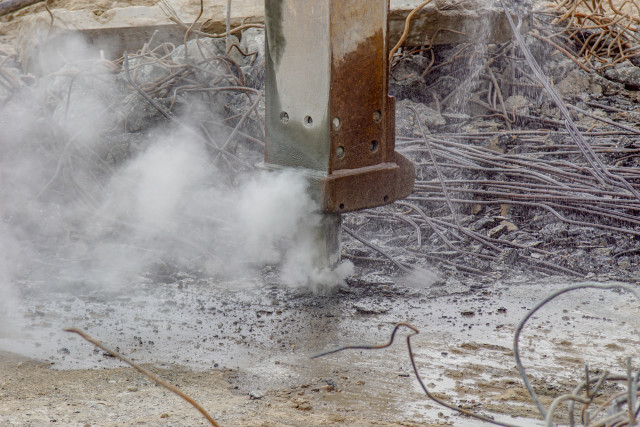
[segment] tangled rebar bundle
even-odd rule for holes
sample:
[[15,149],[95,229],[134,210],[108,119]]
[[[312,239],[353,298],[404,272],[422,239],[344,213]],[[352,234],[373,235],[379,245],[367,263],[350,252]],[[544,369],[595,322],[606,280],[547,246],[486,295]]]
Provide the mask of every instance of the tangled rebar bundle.
[[539,35],[544,39],[555,46],[562,46],[572,42],[576,44],[578,52],[573,55],[582,64],[589,69],[601,70],[628,60],[635,63],[640,55],[638,44],[640,40],[637,34],[640,17],[640,6],[636,0],[627,0],[623,2],[611,0],[556,0],[555,12],[560,16],[553,16],[553,23],[559,26],[558,30]]
[[[360,228],[356,232],[361,241],[397,224],[408,226],[404,249],[377,242],[375,248],[384,250],[383,256],[419,260],[425,265],[436,263],[443,268],[481,275],[504,270],[505,266],[519,265],[549,274],[585,275],[602,273],[603,261],[593,254],[607,252],[614,261],[630,258],[633,263],[638,252],[640,187],[638,138],[640,131],[631,121],[636,118],[632,100],[623,100],[622,89],[606,89],[610,82],[594,74],[584,51],[563,47],[552,40],[551,35],[571,40],[587,28],[560,25],[580,16],[585,7],[610,15],[618,13],[614,23],[600,31],[618,31],[616,45],[624,50],[597,53],[610,66],[633,59],[634,37],[623,44],[619,24],[634,34],[624,12],[634,3],[626,2],[621,9],[605,1],[563,1],[555,11],[540,12],[509,2],[502,3],[514,32],[514,41],[496,45],[465,44],[451,48],[435,46],[403,47],[392,57],[395,90],[401,98],[409,98],[408,108],[400,111],[415,116],[409,122],[421,132],[399,136],[398,149],[413,159],[417,167],[416,191],[404,202],[397,202],[392,209],[362,214],[371,218],[370,224],[354,219]],[[450,117],[446,127],[425,129],[423,125],[430,115]],[[571,71],[564,56],[581,66],[583,71]],[[576,252],[590,259],[583,263],[571,258]],[[475,127],[492,122],[491,131]],[[594,84],[602,93],[589,93]],[[460,113],[468,118],[456,125]],[[560,14],[564,7],[573,12]],[[580,88],[569,87],[581,81]]]

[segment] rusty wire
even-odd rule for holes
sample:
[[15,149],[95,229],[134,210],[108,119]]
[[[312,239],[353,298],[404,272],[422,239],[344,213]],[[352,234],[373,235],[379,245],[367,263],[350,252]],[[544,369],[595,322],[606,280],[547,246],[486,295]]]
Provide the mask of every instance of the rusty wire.
[[[242,24],[222,33],[215,33],[206,31],[207,24],[209,24],[211,20],[207,19],[199,25],[199,29],[192,28],[190,32],[195,35],[202,37],[213,38],[225,38],[229,35],[241,32],[246,29],[253,28],[264,28],[264,24],[258,23],[242,23]],[[190,27],[190,25],[181,20],[179,16],[168,0],[159,0],[157,4],[170,20],[186,30]]]
[[[253,88],[244,86],[244,78],[241,68],[234,60],[227,56],[217,55],[196,38],[195,42],[204,60],[195,63],[186,57],[185,64],[175,64],[169,57],[174,47],[164,44],[151,50],[143,51],[134,57],[139,61],[139,65],[132,68],[133,76],[126,72],[126,77],[132,87],[166,117],[171,113],[156,103],[152,98],[163,98],[170,95],[171,99],[170,109],[174,107],[180,93],[189,92],[201,92],[239,91],[255,95],[252,105],[234,126],[230,128],[231,132],[229,139],[223,144],[224,149],[214,146],[215,150],[226,157],[231,157],[234,161],[242,163],[236,156],[229,156],[230,152],[226,148],[231,140],[238,136],[264,146],[264,143],[241,130],[245,121],[249,115],[253,114],[257,115],[256,108],[262,96],[261,92]],[[142,86],[137,86],[135,82],[135,69],[143,65],[155,65],[165,68],[170,72],[167,76],[161,76],[152,82],[147,82]],[[192,78],[195,72],[200,72],[208,76],[214,77],[213,83],[204,84]],[[227,72],[218,76],[217,71],[221,65]],[[241,53],[246,56],[255,55],[255,53]],[[159,55],[157,50],[165,50]],[[223,128],[229,126],[222,123]],[[127,64],[123,64],[126,71]]]
[[403,32],[400,38],[394,47],[390,50],[389,57],[389,61],[391,62],[398,49],[402,46],[406,39],[409,33],[411,21],[414,15],[418,12],[434,0],[425,0],[420,4],[413,9],[408,15],[405,21],[405,24]]
[[64,332],[75,333],[90,343],[112,356],[122,361],[149,378],[159,385],[167,389],[186,401],[201,413],[210,424],[215,427],[220,426],[215,420],[199,403],[176,387],[167,382],[152,372],[142,367],[123,355],[116,351],[111,349],[98,340],[92,337],[82,330],[77,328],[66,328]]
[[492,419],[456,406],[445,401],[432,394],[428,389],[422,379],[415,361],[413,350],[411,344],[411,338],[419,333],[418,329],[410,324],[402,322],[395,326],[387,343],[378,345],[353,345],[340,347],[311,356],[312,359],[319,358],[347,350],[378,350],[387,348],[391,346],[399,329],[403,327],[411,331],[406,337],[407,349],[414,373],[422,389],[427,397],[443,407],[456,411],[473,418],[478,419],[496,425],[507,427],[519,427],[513,424],[500,422]]
[[[622,62],[636,58],[640,55],[638,48],[639,39],[637,33],[640,22],[640,4],[635,0],[625,0],[619,8],[612,0],[555,0],[556,4],[553,16],[553,24],[562,28],[564,31],[547,31],[546,36],[536,36],[541,40],[547,42],[586,70],[602,70]],[[566,42],[556,42],[552,39],[565,39],[567,37],[576,44],[578,53],[574,54],[562,47]]]

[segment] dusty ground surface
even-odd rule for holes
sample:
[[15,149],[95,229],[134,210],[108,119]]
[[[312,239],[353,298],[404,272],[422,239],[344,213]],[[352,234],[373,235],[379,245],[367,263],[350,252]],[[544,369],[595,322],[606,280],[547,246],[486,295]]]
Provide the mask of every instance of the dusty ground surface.
[[[567,285],[553,280],[542,283],[526,279],[488,284],[454,283],[416,290],[390,281],[354,282],[324,296],[252,282],[248,288],[238,289],[240,282],[219,284],[184,275],[161,283],[137,283],[121,294],[86,290],[43,295],[34,289],[26,295],[26,305],[0,335],[0,348],[4,349],[0,364],[0,422],[4,425],[42,425],[54,422],[70,425],[204,425],[202,417],[186,403],[77,337],[61,331],[68,326],[80,327],[152,370],[199,401],[222,425],[480,425],[427,401],[413,375],[403,338],[387,349],[374,351],[349,351],[311,360],[310,355],[341,345],[386,343],[395,323],[407,320],[422,332],[413,338],[413,348],[422,378],[435,395],[453,403],[523,425],[537,425],[535,410],[514,366],[512,347],[513,327],[540,296]],[[526,328],[522,338],[522,357],[545,404],[577,384],[585,362],[593,368],[622,372],[625,357],[636,355],[640,344],[637,321],[638,305],[626,294],[613,291],[580,291],[563,297],[543,309]],[[41,362],[14,354],[28,354]]]

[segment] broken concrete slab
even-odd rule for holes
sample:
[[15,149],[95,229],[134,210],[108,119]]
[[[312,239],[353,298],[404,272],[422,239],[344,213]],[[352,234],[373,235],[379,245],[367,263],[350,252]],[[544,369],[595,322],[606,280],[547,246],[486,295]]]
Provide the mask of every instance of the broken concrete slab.
[[[38,52],[47,51],[52,47],[58,48],[76,44],[78,36],[108,59],[119,58],[124,51],[135,52],[141,49],[153,37],[153,46],[166,42],[180,44],[184,42],[185,29],[193,23],[199,14],[199,1],[179,0],[173,0],[159,3],[154,6],[134,6],[110,9],[105,11],[99,8],[75,10],[53,9],[54,20],[47,12],[40,13],[25,17],[22,22],[16,43],[16,48],[21,62],[26,70],[37,73],[41,72],[41,64],[37,64]],[[195,27],[209,33],[223,32],[226,24],[226,0],[205,0],[204,5],[204,12],[199,21],[201,27]],[[231,24],[234,28],[245,22],[263,22],[264,9],[261,2],[246,0],[236,0],[232,3]]]
[[[445,126],[447,123],[441,114],[437,111],[421,103],[415,102],[409,99],[402,99],[396,103],[396,130],[398,135],[405,137],[422,137],[421,131],[417,121],[418,119],[426,128],[426,132]],[[418,114],[417,118],[410,108],[415,109]]]
[[[182,43],[185,28],[195,20],[200,11],[200,2],[193,0],[164,0],[153,6],[135,6],[105,10],[99,9],[66,10],[53,9],[54,21],[46,11],[24,18],[17,41],[17,50],[21,61],[28,71],[37,72],[38,65],[34,63],[35,53],[64,43],[66,38],[79,34],[93,47],[103,51],[104,58],[113,59],[120,56],[125,51],[134,52],[140,49],[155,32],[154,43],[171,42],[175,44]],[[465,42],[502,42],[510,39],[511,31],[501,9],[489,7],[483,0],[435,0],[414,15],[405,45],[450,44]],[[204,0],[204,12],[199,21],[198,28],[206,33],[221,33],[225,31],[226,21],[226,0]],[[233,0],[231,12],[231,25],[235,27],[245,22],[264,23],[264,2],[255,0]],[[404,29],[406,17],[422,1],[418,0],[391,0],[390,25],[390,41],[393,46],[400,37]]]
[[[434,0],[423,8],[413,16],[409,32],[404,45],[411,46],[451,44],[476,42],[481,43],[501,43],[510,40],[512,36],[512,31],[502,8],[490,5],[487,0]],[[391,8],[389,20],[391,44],[396,44],[404,30],[406,18],[410,12],[422,2],[418,0],[391,0]]]
[[[40,13],[24,18],[16,41],[16,50],[24,70],[38,74],[44,71],[40,53],[69,48],[75,51],[85,42],[95,50],[99,50],[106,59],[114,59],[122,55],[125,51],[134,52],[139,50],[156,32],[155,43],[174,42],[184,36],[184,31],[168,19],[158,7],[133,6],[125,8],[116,8],[102,13],[92,10],[53,10],[53,23],[48,13]],[[46,54],[45,62],[55,61]],[[55,69],[55,64],[51,64]]]

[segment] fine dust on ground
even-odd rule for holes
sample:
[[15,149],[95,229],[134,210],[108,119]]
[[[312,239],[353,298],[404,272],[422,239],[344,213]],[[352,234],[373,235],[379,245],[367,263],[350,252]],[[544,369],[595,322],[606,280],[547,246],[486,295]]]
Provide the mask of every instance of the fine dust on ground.
[[[25,359],[10,353],[0,352],[0,377],[2,402],[0,419],[4,425],[49,425],[54,422],[60,425],[99,425],[103,426],[130,425],[206,425],[204,419],[193,407],[130,369],[123,368],[104,370],[57,371],[49,369],[49,365]],[[230,384],[230,372],[219,371],[195,372],[184,368],[158,369],[150,368],[159,376],[182,389],[186,393],[204,405],[224,425],[249,426],[316,425],[341,424],[358,426],[373,425],[419,425],[411,422],[378,422],[352,414],[341,413],[334,403],[332,411],[326,409],[327,402],[336,401],[330,397],[336,393],[328,386],[305,385],[259,398],[248,398]],[[323,411],[312,406],[321,403],[326,407]]]
[[[513,363],[512,338],[516,324],[541,296],[566,286],[566,282],[538,283],[531,280],[490,284],[475,289],[473,284],[437,284],[428,289],[418,290],[368,277],[341,287],[336,293],[323,296],[266,284],[240,290],[182,274],[162,283],[136,284],[119,296],[86,289],[48,294],[30,292],[20,315],[25,323],[21,332],[0,334],[0,349],[31,355],[47,364],[3,353],[0,368],[0,425],[47,425],[54,420],[65,425],[205,425],[205,421],[193,408],[131,369],[127,368],[74,335],[62,333],[63,327],[78,326],[152,370],[196,399],[223,425],[252,426],[364,425],[433,425],[477,426],[483,423],[463,417],[427,401],[412,372],[404,339],[407,330],[400,330],[396,344],[379,351],[347,351],[314,360],[309,356],[340,345],[386,343],[396,322],[408,321],[422,331],[412,339],[414,355],[424,382],[436,396],[450,403],[520,425],[542,425]],[[637,304],[624,293],[608,291],[579,291],[551,303],[526,326],[521,341],[522,357],[543,405],[580,383],[585,362],[593,369],[623,373],[625,358],[638,353]],[[604,397],[617,390],[610,387]]]
[[[45,364],[24,359],[9,353],[0,352],[0,374],[2,405],[0,418],[4,425],[49,425],[54,422],[60,425],[101,425],[105,426],[128,425],[206,425],[203,417],[193,408],[151,381],[126,368],[103,370],[55,371]],[[259,399],[249,398],[239,393],[230,384],[229,373],[214,371],[201,373],[178,367],[167,369],[152,369],[155,373],[179,387],[190,396],[203,404],[223,425],[254,426],[352,425],[356,426],[377,425],[382,426],[389,425],[415,426],[423,425],[411,422],[388,422],[362,417],[352,411],[341,410],[335,402],[335,391],[328,385],[311,384],[272,393]]]

